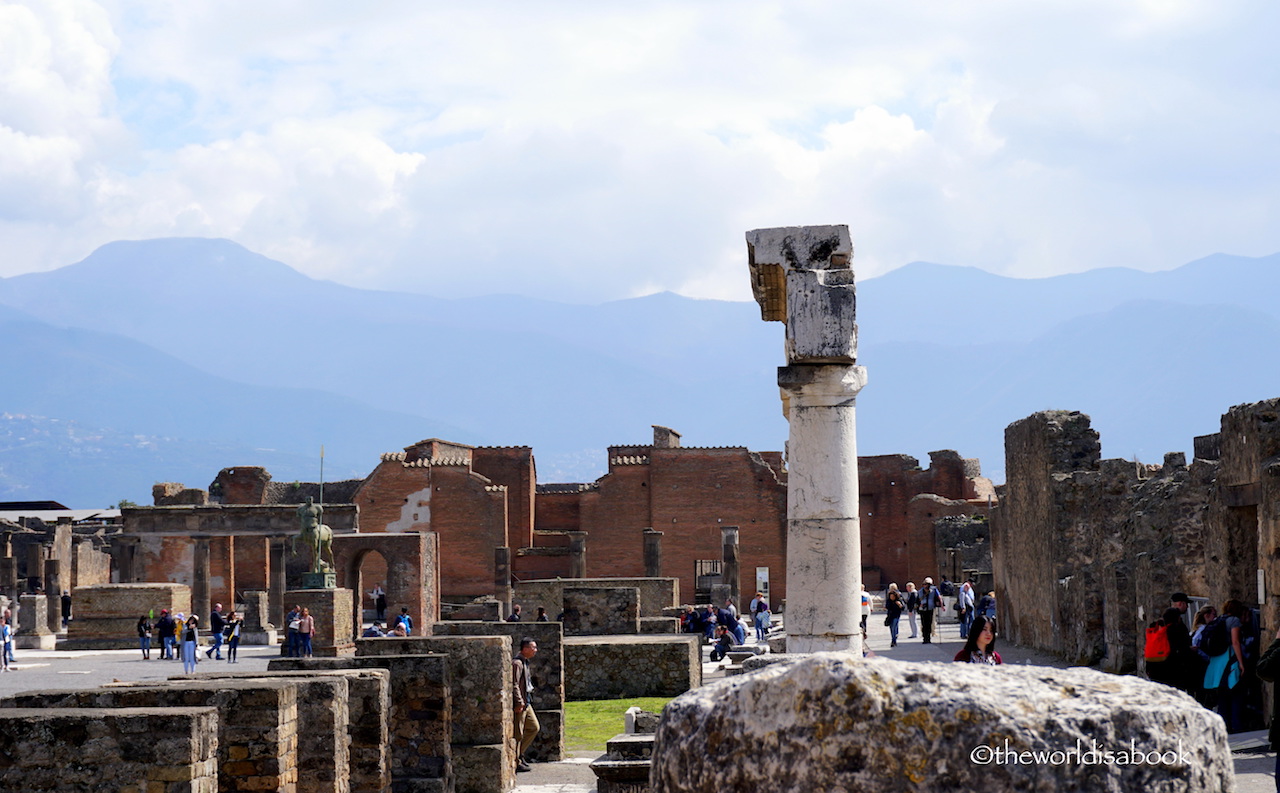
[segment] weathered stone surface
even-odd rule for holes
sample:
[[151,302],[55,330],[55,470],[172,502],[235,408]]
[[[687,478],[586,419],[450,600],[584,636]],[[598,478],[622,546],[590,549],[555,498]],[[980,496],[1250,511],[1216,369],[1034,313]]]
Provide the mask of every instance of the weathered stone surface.
[[453,729],[451,738],[456,786],[459,793],[484,793],[506,790],[513,783],[512,700],[512,640],[505,636],[429,636],[422,637],[359,639],[357,643],[357,656],[444,654],[448,659],[451,692]]
[[0,708],[0,784],[0,790],[39,792],[139,790],[149,793],[217,793],[218,713],[212,707],[170,707],[106,709]]
[[639,634],[639,590],[635,588],[620,587],[608,588],[588,588],[566,587],[563,593],[564,602],[563,627],[566,636],[632,634]]
[[[1233,767],[1222,720],[1179,692],[1133,677],[1114,676],[1086,669],[1048,670],[1040,667],[905,663],[830,652],[774,666],[692,691],[667,705],[656,735],[652,781],[655,793],[738,790],[802,791],[831,790],[876,793],[976,790],[992,793],[1019,791],[1165,791],[1217,793],[1234,790]],[[1134,751],[1162,755],[1153,762],[1129,762]],[[1027,755],[1010,758],[1004,752],[1042,752],[1040,759]]]
[[237,680],[213,680],[191,679],[167,684],[125,684],[79,691],[28,692],[15,695],[11,700],[17,708],[149,708],[214,707],[218,708],[217,731],[218,790],[223,793],[269,789],[292,792],[296,790],[298,737],[297,728],[297,687],[289,682],[263,679]]
[[513,591],[513,601],[521,605],[527,620],[531,618],[539,605],[545,608],[552,619],[564,609],[564,588],[585,589],[593,588],[606,589],[621,587],[635,588],[639,590],[639,609],[641,618],[664,616],[664,609],[679,607],[680,578],[584,578],[580,579],[531,580],[516,582]]
[[[108,584],[76,587],[74,594],[75,608],[75,619],[69,623],[67,638],[62,647],[69,650],[96,649],[134,649],[138,647],[136,625],[140,616],[153,612],[158,616],[161,609],[168,609],[172,612],[190,612],[190,590],[186,585],[156,583],[152,584]],[[153,647],[160,647],[158,638],[153,640]]]
[[566,637],[564,649],[566,670],[566,699],[571,701],[656,696],[672,697],[702,685],[701,640],[696,636],[685,634],[673,636],[630,636]]
[[315,633],[312,639],[313,655],[323,657],[351,655],[355,652],[353,635],[355,602],[352,590],[343,588],[327,589],[306,589],[288,590],[285,594],[286,602],[308,608],[315,625]]

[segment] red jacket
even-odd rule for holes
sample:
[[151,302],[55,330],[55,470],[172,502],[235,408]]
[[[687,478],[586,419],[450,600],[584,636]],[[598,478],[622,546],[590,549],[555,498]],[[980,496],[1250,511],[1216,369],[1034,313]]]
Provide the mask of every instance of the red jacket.
[[[962,648],[956,655],[953,660],[956,662],[971,662],[964,649]],[[995,664],[999,665],[1003,663],[998,651],[994,651],[993,650],[991,654],[994,660]]]

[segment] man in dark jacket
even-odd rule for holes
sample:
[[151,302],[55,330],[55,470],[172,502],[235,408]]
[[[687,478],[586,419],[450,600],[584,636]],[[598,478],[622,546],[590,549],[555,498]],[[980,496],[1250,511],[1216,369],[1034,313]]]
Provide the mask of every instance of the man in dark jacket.
[[524,755],[535,739],[540,727],[532,705],[531,697],[534,687],[529,662],[536,654],[538,650],[536,641],[528,636],[521,640],[521,646],[519,652],[512,662],[513,678],[514,737],[516,742],[516,772],[522,772],[531,770]]
[[1277,752],[1276,771],[1277,789],[1280,790],[1280,719],[1273,714],[1280,714],[1280,631],[1278,631],[1275,638],[1257,662],[1256,673],[1259,678],[1265,681],[1274,683],[1272,692],[1273,700],[1272,717],[1269,732],[1269,739],[1272,750]]
[[218,603],[214,605],[210,615],[210,621],[211,637],[213,641],[212,645],[206,652],[206,656],[210,658],[214,658],[216,653],[216,660],[222,660],[221,652],[221,648],[223,641],[223,633],[226,623],[225,619],[222,613],[222,604]]
[[175,624],[167,609],[162,609],[159,618],[155,624],[155,632],[162,640],[160,659],[172,659],[175,648]]

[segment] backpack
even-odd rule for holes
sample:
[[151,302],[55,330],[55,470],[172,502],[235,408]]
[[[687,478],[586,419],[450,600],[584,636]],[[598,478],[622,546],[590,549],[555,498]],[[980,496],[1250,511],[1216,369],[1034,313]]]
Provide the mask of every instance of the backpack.
[[1230,633],[1226,627],[1226,617],[1219,617],[1205,627],[1201,634],[1199,648],[1207,655],[1211,657],[1220,655],[1228,651],[1231,645]]
[[1163,622],[1158,620],[1147,628],[1144,650],[1144,658],[1149,662],[1159,662],[1167,660],[1171,651],[1168,635],[1168,628]]

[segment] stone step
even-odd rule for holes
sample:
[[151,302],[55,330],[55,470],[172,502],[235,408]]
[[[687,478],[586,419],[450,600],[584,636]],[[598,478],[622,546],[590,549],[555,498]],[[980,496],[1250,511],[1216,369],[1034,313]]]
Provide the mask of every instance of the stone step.
[[654,744],[654,734],[618,734],[606,743],[606,757],[613,760],[620,760],[624,761],[641,760],[648,761],[651,757]]
[[605,755],[590,764],[590,768],[597,775],[597,793],[649,793],[650,760],[611,760]]

